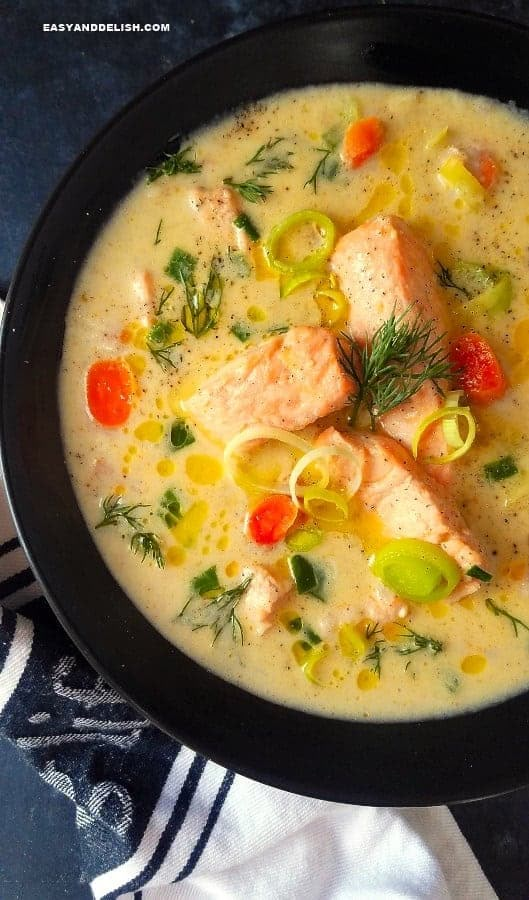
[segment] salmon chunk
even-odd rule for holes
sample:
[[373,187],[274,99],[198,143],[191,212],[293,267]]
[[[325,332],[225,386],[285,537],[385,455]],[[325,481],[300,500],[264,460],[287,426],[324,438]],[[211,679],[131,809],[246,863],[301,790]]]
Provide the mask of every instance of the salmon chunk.
[[260,424],[297,431],[345,405],[352,390],[351,382],[338,363],[335,337],[329,330],[320,327],[298,326],[281,335],[272,337],[255,346],[244,351],[213,374],[193,396],[183,404],[199,425],[225,443],[247,425]]
[[[331,258],[331,267],[338,276],[341,288],[350,303],[346,326],[352,337],[362,345],[368,344],[377,330],[394,313],[397,318],[407,311],[411,321],[433,322],[432,336],[442,338],[439,347],[448,353],[448,321],[445,306],[428,251],[400,217],[380,215],[343,236],[338,242]],[[443,406],[443,399],[433,383],[429,382],[407,401],[381,417],[381,424],[388,433],[410,449],[418,424],[428,415]],[[440,430],[436,429],[431,436],[426,435],[422,445],[425,455],[439,456],[446,452],[446,443]],[[447,480],[450,471],[446,466],[430,467],[430,474],[441,480]]]
[[241,252],[247,253],[252,245],[245,230],[235,227],[234,220],[242,211],[236,193],[230,188],[225,186],[210,190],[199,187],[193,188],[189,193],[189,201],[191,208],[195,211],[209,236],[221,247],[235,243]]
[[244,567],[242,574],[243,579],[251,576],[252,580],[244,595],[244,609],[246,617],[253,626],[255,632],[259,637],[263,634],[273,625],[277,610],[294,585],[288,579],[280,580],[276,579],[265,567],[258,565]]
[[[440,547],[454,559],[464,573],[473,566],[487,567],[483,554],[454,502],[441,487],[426,474],[399,443],[386,435],[356,432],[345,436],[331,426],[318,437],[318,444],[352,447],[361,464],[363,476],[361,486],[356,496],[364,509],[376,512],[381,519],[388,538],[414,538],[426,541]],[[333,481],[341,487],[347,489],[349,480],[354,481],[355,474],[346,457],[331,458],[330,468]],[[463,574],[462,580],[447,600],[453,602],[481,588],[481,582]]]
[[132,280],[132,290],[136,300],[139,304],[140,309],[139,311],[146,321],[155,313],[155,287],[154,278],[151,272],[147,270],[136,271]]

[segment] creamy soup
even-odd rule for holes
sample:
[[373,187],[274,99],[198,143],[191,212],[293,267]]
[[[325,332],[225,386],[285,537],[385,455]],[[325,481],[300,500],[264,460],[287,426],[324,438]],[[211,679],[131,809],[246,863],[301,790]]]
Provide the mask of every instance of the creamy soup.
[[81,509],[104,560],[131,600],[166,638],[210,670],[264,697],[327,715],[378,720],[444,715],[489,703],[526,688],[529,682],[529,460],[527,446],[529,301],[528,120],[512,108],[461,93],[354,84],[285,92],[232,114],[185,139],[176,155],[165,156],[140,178],[103,230],[80,272],[68,312],[60,381],[60,403],[67,462]]

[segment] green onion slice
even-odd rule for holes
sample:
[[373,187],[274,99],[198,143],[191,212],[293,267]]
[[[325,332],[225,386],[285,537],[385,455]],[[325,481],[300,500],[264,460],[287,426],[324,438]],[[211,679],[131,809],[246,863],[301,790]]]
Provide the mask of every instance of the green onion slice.
[[323,271],[313,270],[301,270],[282,277],[280,283],[280,297],[284,298],[288,296],[299,287],[313,280],[323,278],[325,273]]
[[417,459],[420,442],[423,436],[432,424],[447,419],[457,422],[457,418],[464,418],[468,427],[466,438],[462,440],[461,445],[445,455],[440,457],[425,457],[422,462],[436,465],[447,464],[463,456],[471,448],[476,436],[476,425],[474,417],[469,407],[457,407],[445,405],[424,418],[416,430],[412,443],[412,452],[415,459]]
[[323,532],[314,526],[304,526],[297,529],[288,534],[285,541],[288,548],[293,551],[298,552],[307,552],[313,549],[321,543],[323,539]]
[[489,583],[493,578],[492,574],[484,570],[480,566],[474,565],[466,571],[466,575],[481,581],[485,583]]
[[432,603],[448,597],[459,583],[461,578],[461,571],[453,559],[439,547],[428,542],[412,538],[405,538],[391,541],[382,547],[375,555],[371,564],[372,571],[383,583],[400,597],[413,603]]
[[[331,254],[335,241],[335,226],[331,219],[319,211],[313,210],[302,210],[288,216],[280,223],[273,227],[263,248],[264,254],[268,264],[271,268],[283,273],[291,275],[300,272],[319,269]],[[321,243],[319,247],[298,261],[293,262],[280,256],[280,246],[283,239],[296,230],[306,225],[312,225],[319,233],[321,237]]]
[[504,480],[518,474],[519,470],[514,458],[510,455],[507,455],[484,465],[484,471],[487,479],[494,482]]
[[299,554],[288,557],[288,566],[297,590],[299,594],[308,594],[315,597],[320,600],[323,600],[322,591],[322,579],[321,575],[307,558]]
[[[340,456],[345,458],[352,464],[354,473],[348,480],[348,497],[354,496],[360,486],[363,472],[361,463],[352,448],[344,446],[322,446],[311,449],[300,458],[293,468],[289,480],[289,485],[291,497],[294,503],[301,508],[298,498],[298,495],[307,499],[307,489],[313,499],[330,500],[330,495],[341,497],[337,492],[327,492],[327,496],[320,493],[328,487],[329,479],[329,473],[327,461],[330,457]],[[306,487],[299,486],[298,482],[302,474],[311,465],[316,465],[321,473],[321,478],[317,485]],[[347,509],[347,502],[344,496],[337,506]],[[320,494],[314,493],[313,487],[317,489]]]

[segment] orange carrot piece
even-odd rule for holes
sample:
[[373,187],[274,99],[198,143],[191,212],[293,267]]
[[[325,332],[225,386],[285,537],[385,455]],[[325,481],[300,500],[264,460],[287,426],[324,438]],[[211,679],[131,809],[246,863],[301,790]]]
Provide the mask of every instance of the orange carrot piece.
[[105,426],[113,427],[121,425],[127,421],[132,407],[132,397],[135,392],[135,383],[133,375],[128,365],[118,359],[109,359],[95,362],[88,371],[86,381],[86,392],[88,408],[91,414],[96,421]]
[[384,138],[384,126],[380,119],[373,116],[360,119],[350,124],[345,132],[342,151],[342,159],[349,168],[357,168],[379,150]]
[[273,544],[284,539],[289,529],[294,524],[299,510],[289,497],[285,495],[271,495],[263,500],[248,516],[246,527],[249,537],[258,544]]

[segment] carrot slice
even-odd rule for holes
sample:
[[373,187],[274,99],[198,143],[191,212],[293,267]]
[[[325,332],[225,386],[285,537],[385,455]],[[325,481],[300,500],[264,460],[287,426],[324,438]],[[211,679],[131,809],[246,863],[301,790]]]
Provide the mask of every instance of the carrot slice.
[[118,359],[109,359],[96,362],[88,370],[86,382],[86,392],[88,408],[91,414],[96,421],[105,426],[115,427],[125,423],[129,416],[132,406],[131,400],[135,390],[135,384],[133,375],[128,365]]
[[455,373],[457,387],[464,391],[470,402],[480,405],[486,405],[502,397],[507,389],[507,380],[499,362],[488,342],[483,337],[476,333],[468,333],[463,335],[454,342],[450,349],[450,360]]
[[382,121],[376,117],[368,117],[355,121],[349,125],[344,136],[342,152],[342,159],[349,168],[356,168],[360,166],[378,150],[382,144],[384,136],[384,129]]
[[273,544],[284,539],[289,529],[294,524],[299,510],[289,497],[285,495],[271,495],[263,500],[248,516],[246,527],[249,537],[258,544]]
[[492,190],[498,182],[501,172],[500,167],[496,159],[488,151],[481,151],[478,156],[475,175],[483,187],[488,191]]

